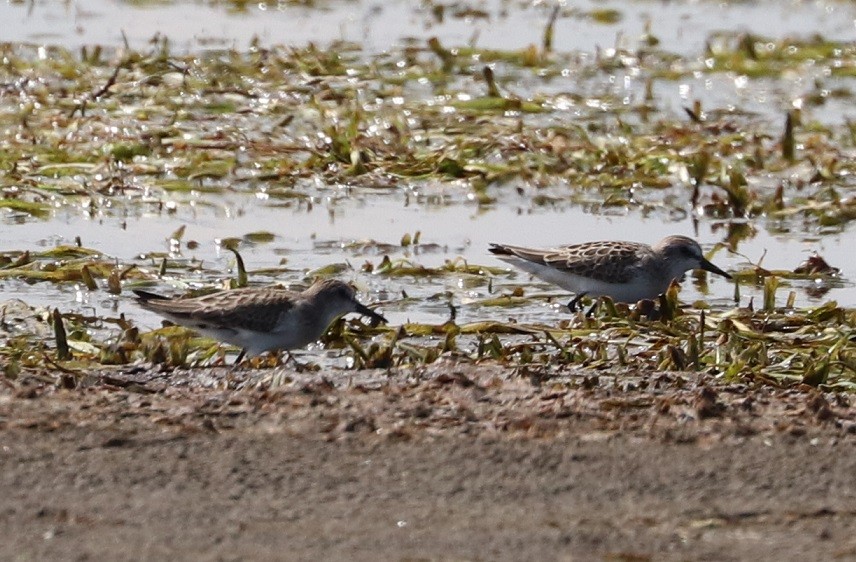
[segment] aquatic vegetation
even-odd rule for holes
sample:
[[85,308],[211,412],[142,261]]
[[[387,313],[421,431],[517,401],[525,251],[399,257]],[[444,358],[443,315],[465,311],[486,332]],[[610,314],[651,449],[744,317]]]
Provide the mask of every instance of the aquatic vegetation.
[[[744,382],[783,385],[802,384],[840,390],[856,390],[856,361],[852,339],[856,333],[856,311],[840,308],[834,301],[811,309],[795,309],[789,302],[783,306],[776,302],[777,276],[764,276],[764,304],[757,312],[750,307],[718,311],[689,308],[679,304],[677,283],[658,302],[641,302],[634,308],[605,299],[592,318],[580,313],[571,314],[563,307],[556,309],[557,323],[549,325],[508,320],[457,321],[452,307],[449,320],[441,324],[407,323],[397,326],[370,326],[357,320],[339,320],[322,339],[326,349],[351,350],[346,363],[352,368],[381,368],[427,364],[448,356],[471,362],[491,361],[534,368],[563,366],[607,372],[629,369],[638,372],[669,371],[697,371],[718,376],[723,382]],[[0,349],[7,375],[14,378],[58,368],[63,375],[57,384],[72,385],[94,366],[150,363],[176,367],[223,363],[230,348],[180,327],[171,326],[144,332],[123,316],[111,318],[33,309],[10,301],[2,309],[5,343]],[[482,279],[481,290],[490,289],[490,280],[501,272],[482,266],[451,262],[438,269],[393,263],[385,258],[388,270],[415,279],[425,277],[473,275]],[[483,318],[497,317],[491,311],[517,306],[542,295],[525,296],[520,290],[491,296],[473,303]],[[92,255],[81,247],[52,252],[56,255]],[[239,264],[235,287],[248,275]],[[120,278],[120,285],[129,283],[128,275]],[[195,292],[200,294],[219,287],[211,287]],[[395,300],[381,305],[395,307]],[[259,366],[272,359],[260,359]]]
[[[246,196],[262,206],[308,208],[321,196],[335,198],[382,192],[417,193],[422,186],[443,185],[444,194],[482,209],[497,205],[506,192],[526,192],[533,206],[578,205],[595,212],[635,208],[642,215],[668,211],[722,224],[723,244],[733,250],[760,227],[841,233],[856,217],[852,123],[814,123],[805,108],[850,99],[856,52],[851,44],[827,41],[818,36],[778,40],[730,32],[710,36],[704,56],[687,58],[661,50],[650,32],[637,49],[618,47],[587,56],[553,50],[557,9],[546,22],[542,44],[506,51],[444,45],[438,39],[375,55],[350,42],[300,48],[255,45],[245,52],[226,50],[177,56],[165,42],[153,42],[150,51],[83,49],[79,54],[61,48],[0,44],[0,191],[0,210],[8,222],[50,221],[69,208],[95,218],[174,213],[180,206],[215,207],[224,196]],[[602,371],[619,369],[705,371],[726,381],[852,389],[856,383],[853,337],[856,313],[833,302],[797,309],[789,286],[810,280],[818,294],[841,281],[839,271],[819,258],[788,271],[769,270],[751,261],[733,275],[744,288],[750,284],[762,290],[762,302],[734,308],[702,302],[683,307],[674,288],[660,300],[632,308],[605,300],[592,319],[556,309],[554,325],[507,316],[554,295],[524,291],[507,270],[459,259],[429,265],[419,257],[433,251],[429,235],[401,231],[388,240],[333,241],[360,262],[349,259],[293,271],[285,256],[279,266],[248,272],[239,249],[276,243],[279,232],[224,233],[217,247],[234,252],[234,270],[224,273],[182,253],[190,245],[181,226],[167,240],[169,251],[155,249],[125,263],[78,244],[33,252],[4,248],[0,256],[0,278],[70,286],[112,302],[131,288],[165,280],[190,293],[281,280],[292,282],[359,271],[385,306],[404,311],[414,304],[406,284],[432,283],[427,305],[449,316],[445,323],[405,322],[396,327],[371,327],[355,321],[337,322],[324,339],[325,350],[340,352],[349,367],[386,369],[452,357],[522,366],[571,365]],[[71,385],[93,366],[151,363],[168,366],[211,364],[225,359],[229,350],[174,326],[145,331],[127,318],[16,308],[0,346],[6,377],[43,376],[46,368],[59,369],[57,384]],[[675,112],[661,92],[698,78],[767,84],[788,72],[816,79],[800,99],[784,99],[765,113],[740,106],[707,107],[699,100]],[[621,19],[621,12],[602,9],[561,15],[606,25]]]
[[[225,189],[281,193],[283,184],[289,184],[288,196],[305,196],[300,180],[311,177],[354,185],[376,185],[380,178],[465,179],[461,186],[484,196],[482,186],[507,182],[513,178],[531,181],[561,180],[590,195],[600,192],[604,205],[635,204],[615,199],[613,189],[663,189],[691,181],[695,202],[711,216],[759,217],[776,204],[762,188],[780,179],[783,189],[776,202],[810,200],[825,181],[849,182],[853,166],[841,159],[830,130],[814,130],[790,111],[780,145],[769,141],[769,124],[755,114],[700,108],[689,109],[690,123],[662,114],[651,120],[657,104],[652,82],[646,83],[646,113],[633,117],[634,107],[607,91],[594,96],[569,93],[555,83],[569,74],[586,86],[635,66],[657,81],[689,79],[694,73],[742,72],[749,65],[776,65],[762,72],[800,71],[806,61],[835,70],[851,64],[856,56],[850,46],[820,40],[771,42],[762,38],[722,34],[710,38],[713,64],[701,66],[660,53],[614,52],[589,63],[570,54],[539,55],[534,66],[518,53],[446,47],[434,39],[422,48],[367,59],[356,44],[335,44],[326,49],[273,47],[178,56],[165,51],[75,54],[50,47],[50,57],[40,57],[26,46],[4,45],[0,73],[21,95],[0,97],[0,120],[4,125],[4,207],[47,219],[53,210],[99,193],[114,211],[137,203],[128,193],[223,193]],[[793,185],[788,167],[807,158],[817,170],[798,186]],[[809,219],[846,222],[853,213],[822,213],[819,209],[802,208]],[[504,84],[530,83],[526,97]],[[615,69],[605,62],[620,57],[625,61]],[[576,112],[572,122],[566,118],[568,106]],[[429,89],[418,85],[428,79]]]

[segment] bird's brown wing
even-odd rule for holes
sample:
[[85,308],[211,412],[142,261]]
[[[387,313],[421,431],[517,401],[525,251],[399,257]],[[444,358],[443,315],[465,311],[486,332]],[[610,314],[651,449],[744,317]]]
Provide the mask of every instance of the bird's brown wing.
[[623,283],[628,281],[633,277],[635,269],[640,259],[650,253],[650,249],[645,245],[628,242],[593,242],[566,246],[544,254],[542,258],[544,264],[563,271],[609,283]]
[[275,328],[282,313],[294,308],[296,294],[285,289],[271,288],[251,288],[223,291],[195,298],[159,299],[150,299],[141,301],[142,305],[153,311],[169,315],[177,319],[183,319],[194,324],[206,323],[231,328],[240,328],[263,332],[270,332]]

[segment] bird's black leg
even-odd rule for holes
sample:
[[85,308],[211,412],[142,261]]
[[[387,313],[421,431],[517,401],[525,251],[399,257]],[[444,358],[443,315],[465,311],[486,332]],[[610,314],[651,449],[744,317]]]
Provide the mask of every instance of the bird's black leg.
[[577,294],[567,305],[571,313],[577,312],[577,308],[582,298],[586,296],[587,292],[582,292],[584,293]]
[[246,349],[242,349],[235,361],[234,364],[236,366],[240,364],[243,360],[246,354]]
[[599,304],[600,300],[599,298],[596,298],[593,303],[591,307],[588,310],[585,315],[587,317],[591,317],[596,310]]
[[303,370],[309,368],[307,364],[300,363],[290,352],[286,350],[285,352],[286,356],[285,360],[282,362],[282,366],[284,366],[290,361],[292,362],[297,372],[302,372]]

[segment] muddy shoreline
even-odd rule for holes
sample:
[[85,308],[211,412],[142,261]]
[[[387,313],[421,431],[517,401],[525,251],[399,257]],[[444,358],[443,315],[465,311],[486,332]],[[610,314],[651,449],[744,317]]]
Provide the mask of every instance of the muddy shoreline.
[[856,555],[856,410],[849,396],[799,389],[721,385],[701,374],[627,374],[628,383],[603,375],[594,378],[571,371],[542,378],[499,365],[441,364],[393,373],[361,372],[349,379],[338,373],[279,373],[279,388],[264,387],[272,372],[231,373],[218,369],[165,374],[151,371],[94,375],[89,387],[72,389],[10,383],[0,394],[1,510],[2,559],[364,559],[439,559],[516,560],[520,558],[634,560],[848,559]]

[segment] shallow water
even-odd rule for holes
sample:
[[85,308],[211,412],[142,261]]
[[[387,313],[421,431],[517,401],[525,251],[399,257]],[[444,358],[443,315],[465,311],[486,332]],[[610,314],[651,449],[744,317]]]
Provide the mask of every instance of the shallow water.
[[[383,311],[394,325],[406,321],[440,323],[449,318],[447,300],[419,305],[411,301],[395,304],[402,290],[415,299],[426,299],[448,290],[454,294],[453,304],[460,305],[459,321],[483,320],[486,313],[517,317],[523,321],[552,322],[568,313],[558,306],[566,301],[562,291],[517,272],[494,280],[494,291],[523,285],[532,291],[558,296],[551,305],[538,299],[530,306],[493,312],[468,308],[466,302],[489,296],[487,280],[464,282],[465,275],[450,274],[441,278],[387,278],[358,271],[367,260],[377,266],[385,254],[394,260],[403,257],[430,268],[460,257],[472,264],[508,267],[485,251],[491,241],[537,246],[548,246],[594,239],[628,239],[652,243],[669,234],[682,234],[697,238],[707,250],[720,239],[715,230],[724,224],[701,223],[696,232],[690,219],[641,218],[638,213],[622,210],[614,215],[589,213],[578,207],[565,205],[554,208],[537,207],[526,201],[501,203],[487,209],[466,201],[441,205],[421,204],[399,194],[323,201],[290,209],[261,204],[249,195],[228,197],[217,210],[194,210],[180,205],[178,213],[92,219],[66,213],[47,223],[29,222],[6,229],[2,246],[38,250],[81,237],[83,244],[117,258],[123,263],[135,263],[156,271],[158,264],[138,257],[153,250],[169,251],[169,236],[181,225],[186,225],[183,241],[199,241],[199,248],[180,252],[184,258],[204,261],[206,274],[196,280],[234,277],[234,255],[217,245],[219,239],[264,230],[277,234],[272,242],[242,246],[241,252],[253,281],[300,283],[305,272],[330,263],[351,264],[341,276],[355,280],[375,298],[392,301]],[[816,250],[833,264],[843,266],[844,277],[856,276],[848,267],[846,234],[816,237],[806,234],[771,235],[761,228],[756,237],[740,245],[741,256],[720,250],[712,260],[723,269],[736,271],[762,259],[767,269],[792,269]],[[52,306],[120,312],[136,317],[142,314],[131,300],[44,283],[32,285],[10,279],[3,282],[5,294]],[[718,307],[733,306],[734,285],[713,275],[704,294],[689,280],[684,283],[681,298],[688,303],[701,298]],[[793,282],[798,305],[813,305],[833,297],[845,305],[856,304],[856,288],[846,280],[824,295],[811,296],[812,281]],[[742,306],[752,297],[760,303],[760,287],[741,286]],[[420,245],[401,248],[401,237],[420,231]],[[272,276],[254,276],[251,270],[281,267],[287,270]],[[172,272],[178,287],[193,276],[183,272]],[[782,304],[788,293],[784,286],[779,293]]]
[[[489,294],[488,280],[453,274],[438,278],[391,278],[359,272],[365,261],[378,265],[384,253],[431,267],[456,258],[491,266],[504,266],[485,251],[490,241],[542,246],[600,239],[628,239],[652,243],[669,234],[684,234],[698,239],[707,250],[722,239],[728,223],[702,218],[694,222],[687,190],[677,186],[672,193],[681,203],[654,212],[563,202],[544,206],[533,193],[506,185],[490,206],[479,205],[454,188],[440,185],[423,195],[410,188],[349,193],[329,185],[312,195],[312,204],[275,202],[255,194],[205,195],[206,205],[179,205],[176,213],[133,205],[101,210],[93,217],[82,209],[59,208],[48,220],[5,220],[0,238],[1,249],[39,249],[81,238],[83,243],[123,262],[156,269],[157,264],[138,257],[154,249],[169,250],[168,236],[186,224],[185,240],[199,241],[199,248],[182,251],[182,258],[203,260],[206,270],[197,280],[233,276],[234,256],[216,244],[219,238],[266,230],[277,235],[272,242],[245,245],[241,251],[249,270],[284,267],[276,276],[250,275],[253,281],[302,282],[306,272],[337,261],[351,265],[340,276],[355,280],[368,293],[364,300],[384,300],[383,311],[394,325],[406,321],[440,323],[449,318],[447,290],[462,322],[493,317],[549,322],[568,313],[559,306],[568,299],[562,292],[516,272],[493,280],[492,291],[524,285],[531,294],[555,295],[515,309],[485,309],[470,305]],[[239,14],[222,5],[183,2],[143,4],[102,1],[0,3],[2,40],[78,46],[88,44],[120,45],[124,35],[131,47],[143,47],[156,33],[169,37],[174,49],[185,51],[223,47],[246,48],[254,36],[265,44],[286,43],[295,45],[344,39],[360,42],[367,53],[385,51],[412,38],[439,36],[445,45],[468,44],[509,49],[540,43],[548,10],[544,6],[499,2],[477,3],[488,12],[488,18],[446,17],[441,24],[418,2],[325,2],[318,8],[253,4]],[[559,19],[555,33],[556,51],[581,51],[584,57],[626,42],[635,46],[648,25],[663,49],[679,53],[703,53],[705,38],[716,29],[742,29],[776,37],[818,28],[829,39],[852,36],[855,12],[851,4],[828,2],[757,3],[581,2],[570,5],[581,11],[610,8],[621,11],[620,23],[607,25],[571,17]],[[856,306],[856,268],[851,257],[852,227],[822,232],[807,229],[798,221],[774,221],[755,220],[756,236],[739,244],[740,256],[719,251],[712,261],[727,270],[736,271],[762,259],[765,268],[791,270],[815,250],[842,270],[843,279],[826,292],[810,281],[792,283],[800,307],[834,299],[844,306]],[[707,107],[739,107],[762,114],[781,115],[782,104],[806,88],[806,77],[783,77],[774,83],[754,82],[748,86],[724,74],[684,83],[658,82],[658,98],[668,105],[661,110],[676,114],[693,99],[702,99]],[[116,298],[102,292],[90,293],[76,286],[6,280],[0,282],[5,298],[20,297],[32,303],[112,315],[124,313],[154,327],[158,319],[140,311],[126,295]],[[680,296],[687,303],[701,298],[722,309],[733,305],[734,286],[715,277],[704,294],[688,279]],[[814,120],[837,124],[853,116],[846,101],[833,101],[812,111]],[[638,98],[644,84],[630,76],[614,87]],[[761,299],[759,287],[741,287],[741,305]],[[401,236],[421,231],[421,245],[400,248]],[[190,277],[181,272],[164,282],[180,291]],[[532,86],[523,82],[508,87],[524,93]],[[783,303],[789,290],[783,286],[778,295]]]
[[[176,50],[188,52],[206,48],[247,48],[255,38],[263,44],[325,44],[337,39],[358,42],[369,52],[382,52],[413,38],[421,42],[435,35],[445,44],[464,45],[475,43],[481,47],[503,49],[517,48],[540,43],[553,2],[515,2],[496,0],[450,4],[471,9],[456,16],[454,7],[448,8],[441,22],[429,7],[431,3],[403,0],[320,1],[307,7],[288,2],[251,2],[241,11],[228,2],[129,2],[114,0],[91,0],[7,2],[0,3],[0,22],[4,22],[2,40],[13,42],[43,42],[74,47],[88,44],[119,45],[126,39],[132,48],[142,48],[156,35],[168,37]],[[561,2],[562,7],[577,14],[557,21],[554,44],[556,51],[593,51],[633,43],[647,31],[659,39],[661,48],[684,55],[703,51],[706,36],[718,30],[739,30],[772,37],[806,34],[806,30],[821,30],[828,39],[851,39],[856,11],[852,3],[831,1],[739,2],[577,1]],[[582,15],[597,10],[616,10],[620,17],[616,23],[596,23]]]

